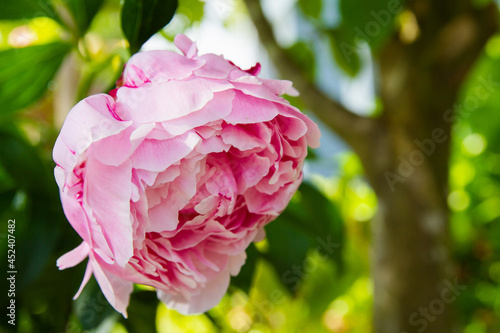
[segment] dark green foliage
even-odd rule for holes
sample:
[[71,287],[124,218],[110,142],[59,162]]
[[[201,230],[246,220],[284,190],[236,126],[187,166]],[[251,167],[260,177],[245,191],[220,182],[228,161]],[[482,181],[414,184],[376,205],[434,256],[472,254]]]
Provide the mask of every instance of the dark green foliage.
[[293,45],[287,50],[293,62],[295,62],[301,69],[304,72],[305,76],[312,80],[314,79],[315,75],[316,66],[315,65],[315,55],[311,45],[303,41],[299,41]]
[[18,20],[27,19],[35,17],[39,17],[44,16],[54,18],[57,16],[53,6],[49,0],[19,0],[13,1],[5,0],[0,2],[0,20]]
[[0,117],[4,117],[8,113],[24,108],[30,105],[41,97],[46,93],[49,83],[53,78],[64,58],[70,49],[70,45],[60,42],[57,42],[48,44],[33,46],[17,49],[10,49],[0,52]]
[[102,5],[105,0],[68,0],[67,5],[71,12],[77,27],[78,32],[82,37],[89,27],[94,17]]
[[139,51],[140,47],[153,35],[169,23],[173,16],[177,8],[177,0],[125,0],[121,14],[121,25],[125,36],[129,42],[131,54],[133,54]]
[[[344,238],[343,222],[334,205],[320,192],[313,186],[304,181],[288,208],[277,219],[266,227],[266,234],[269,245],[269,251],[263,256],[272,263],[284,285],[292,292],[296,292],[299,288],[302,280],[307,274],[309,265],[308,261],[327,260],[341,267]],[[318,258],[308,258],[308,255],[313,255]]]
[[129,306],[127,310],[129,314],[128,319],[121,318],[121,321],[130,333],[152,332],[156,332],[156,311],[159,303],[156,292],[150,291],[137,291],[132,294]]

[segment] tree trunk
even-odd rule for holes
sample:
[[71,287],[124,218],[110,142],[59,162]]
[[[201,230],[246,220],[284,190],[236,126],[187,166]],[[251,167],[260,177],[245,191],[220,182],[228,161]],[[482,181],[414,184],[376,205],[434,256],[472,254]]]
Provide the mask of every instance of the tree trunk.
[[[453,121],[461,116],[455,105],[459,88],[487,40],[495,32],[497,10],[494,5],[482,10],[474,10],[467,1],[413,1],[410,8],[417,17],[420,29],[420,36],[414,43],[405,44],[396,37],[386,44],[380,55],[380,92],[385,110],[375,133],[377,139],[369,154],[362,156],[367,175],[375,190],[379,201],[378,214],[372,225],[373,236],[374,323],[375,331],[381,333],[421,332],[434,333],[456,332],[453,316],[453,303],[465,287],[458,282],[450,256],[448,236],[448,210],[447,205],[449,160]],[[373,159],[378,159],[379,163],[372,164]]]
[[384,108],[381,116],[375,119],[356,116],[320,92],[293,64],[274,39],[272,29],[262,13],[258,0],[245,0],[261,39],[274,63],[284,78],[291,79],[301,93],[301,99],[320,119],[347,142],[359,156],[364,166],[366,175],[378,196],[378,214],[372,224],[373,244],[372,254],[374,290],[374,330],[378,333],[449,333],[457,331],[452,309],[453,303],[464,288],[457,279],[450,255],[448,235],[448,175],[452,125],[461,116],[461,110],[454,105],[461,84],[489,38],[496,31],[498,10],[493,3],[481,9],[472,8],[471,0],[408,0],[407,10],[414,15],[419,29],[419,36],[410,42],[395,35],[385,44],[377,55],[379,70],[379,90]]

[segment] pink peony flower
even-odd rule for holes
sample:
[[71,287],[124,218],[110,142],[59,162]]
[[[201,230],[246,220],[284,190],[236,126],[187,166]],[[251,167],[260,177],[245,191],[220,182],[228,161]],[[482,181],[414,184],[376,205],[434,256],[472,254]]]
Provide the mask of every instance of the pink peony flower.
[[66,217],[84,241],[77,248],[59,258],[57,265],[61,269],[74,266],[88,257],[87,269],[77,297],[93,273],[109,303],[125,316],[133,283],[149,285],[157,289],[159,300],[183,314],[204,312],[217,304],[226,292],[231,275],[237,275],[246,258],[245,251],[250,242],[262,239],[264,235],[263,227],[283,211],[302,180],[302,168],[308,146],[319,147],[319,130],[314,123],[280,96],[285,93],[294,94],[291,82],[256,78],[261,65],[245,71],[220,56],[209,54],[198,56],[195,44],[182,34],[174,40],[184,55],[166,51],[152,51],[135,54],[126,66],[118,88],[109,95],[101,94],[88,97],[76,105],[69,113],[54,147],[55,173]]

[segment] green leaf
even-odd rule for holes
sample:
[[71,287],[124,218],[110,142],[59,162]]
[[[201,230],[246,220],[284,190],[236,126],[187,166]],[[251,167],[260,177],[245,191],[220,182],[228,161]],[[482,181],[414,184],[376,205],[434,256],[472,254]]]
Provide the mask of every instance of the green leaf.
[[78,31],[80,36],[84,35],[88,28],[89,28],[90,24],[102,5],[104,1],[102,0],[68,0],[67,5],[72,14],[77,26]]
[[301,294],[305,301],[309,307],[309,316],[312,318],[320,318],[321,316],[328,307],[336,295],[334,290],[337,288],[338,278],[338,273],[335,266],[328,262],[321,261],[316,264],[315,268],[304,282],[304,286],[301,290]]
[[128,315],[128,320],[122,317],[121,321],[129,333],[156,332],[156,316],[158,304],[159,302],[156,293],[151,291],[135,291],[131,296],[129,305],[127,309]]
[[342,20],[342,25],[343,33],[347,36],[352,36],[346,41],[353,40],[365,40],[371,46],[373,50],[377,50],[394,30],[394,20],[403,8],[401,2],[396,0],[340,0],[340,9]]
[[294,63],[301,68],[304,73],[310,80],[314,79],[315,73],[315,55],[311,48],[309,44],[303,41],[299,41],[286,50]]
[[345,272],[340,272],[339,266],[329,261],[321,260],[317,260],[316,264],[305,280],[303,286],[300,290],[300,295],[308,305],[310,318],[319,320],[332,301],[345,293],[360,276],[365,273],[361,267],[363,259],[353,250],[351,245],[351,248],[345,251],[347,256],[346,261],[350,263]]
[[272,263],[283,283],[292,293],[297,291],[307,273],[308,261],[307,256],[310,251],[317,251],[323,259],[337,264],[339,269],[343,269],[342,250],[344,242],[344,226],[340,215],[333,204],[319,191],[313,186],[304,182],[285,211],[273,222],[266,226],[266,233],[269,246],[269,252],[262,255]]
[[331,49],[338,66],[347,74],[352,77],[356,76],[359,72],[361,68],[361,63],[358,52],[359,52],[359,48],[355,41],[349,41],[341,36],[341,30],[334,30],[329,31],[328,37],[329,39]]
[[292,202],[282,215],[289,223],[293,225],[299,230],[310,237],[317,244],[324,247],[331,259],[340,263],[343,243],[345,235],[343,221],[337,209],[332,202],[328,199],[315,187],[307,182],[303,182]]
[[49,83],[53,78],[61,64],[65,56],[70,51],[70,45],[63,43],[57,42],[48,44],[33,46],[17,49],[10,49],[0,52],[0,94],[1,116],[5,116],[7,113],[25,108],[43,96],[47,89]]
[[178,5],[177,0],[125,0],[121,13],[121,25],[125,36],[129,42],[130,46],[130,50],[132,54],[138,52],[141,46],[153,35],[169,23],[173,17]]
[[4,0],[0,2],[0,20],[17,20],[28,19],[36,17],[40,17],[44,16],[53,18],[57,17],[56,13],[52,5],[50,0],[18,0],[14,1],[10,0]]
[[291,293],[295,293],[298,289],[305,274],[303,267],[307,256],[307,252],[312,243],[308,237],[294,226],[282,215],[266,226],[266,237],[269,244],[269,251],[263,255],[274,267],[281,281]]
[[18,134],[9,129],[5,129],[10,125],[13,129],[15,124],[5,123],[0,128],[0,163],[5,171],[15,183],[16,186],[35,194],[45,195],[47,189],[50,186],[47,181],[48,172],[44,167],[43,162],[38,155],[36,150]]
[[241,269],[238,275],[231,278],[231,285],[237,287],[243,291],[248,294],[251,287],[253,281],[254,273],[257,261],[259,257],[259,253],[254,244],[252,242],[246,250],[247,259],[245,263]]
[[304,14],[315,19],[317,19],[320,17],[322,8],[322,0],[299,0],[298,3],[301,9]]

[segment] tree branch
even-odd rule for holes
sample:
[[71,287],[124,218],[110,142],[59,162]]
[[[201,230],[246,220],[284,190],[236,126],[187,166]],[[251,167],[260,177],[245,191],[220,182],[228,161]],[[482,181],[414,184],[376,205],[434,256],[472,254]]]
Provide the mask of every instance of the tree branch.
[[310,110],[324,123],[344,140],[357,152],[366,151],[367,147],[367,138],[374,128],[376,124],[375,119],[360,116],[353,113],[337,102],[333,100],[317,88],[314,83],[309,80],[303,72],[293,61],[286,52],[278,44],[274,36],[272,26],[264,15],[259,0],[245,0],[248,10],[258,32],[259,38],[267,50],[269,55],[277,69],[283,77],[292,81],[301,94],[301,99]]

